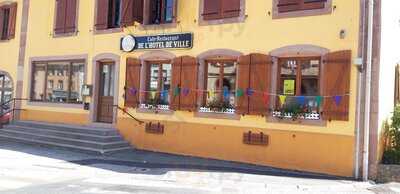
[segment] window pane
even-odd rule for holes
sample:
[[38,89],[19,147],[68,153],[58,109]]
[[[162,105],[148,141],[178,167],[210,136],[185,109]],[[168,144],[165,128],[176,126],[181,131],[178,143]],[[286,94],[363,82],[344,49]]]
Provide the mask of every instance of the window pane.
[[159,83],[159,65],[157,64],[151,64],[150,69],[150,80],[149,91],[151,91],[151,93],[149,95],[149,100],[155,100],[157,95],[153,92],[157,92],[158,91]]
[[80,103],[83,101],[82,96],[82,88],[84,84],[84,64],[80,63],[73,63],[72,67],[72,71],[70,85],[70,90],[71,92],[69,98],[69,102],[74,103]]
[[33,75],[31,97],[32,100],[36,100],[43,101],[44,99],[44,87],[46,73],[45,70],[45,65],[43,64],[35,64],[33,68]]
[[302,75],[301,88],[301,95],[306,96],[315,96],[319,94],[319,71],[320,61],[318,60],[305,60],[307,61],[302,61],[301,68]]
[[280,94],[289,95],[295,95],[296,93],[296,81],[297,65],[297,61],[295,60],[282,60],[280,64],[280,85],[279,92]]
[[60,102],[62,103],[67,102],[68,95],[68,91],[69,69],[69,64],[71,63],[65,62],[58,62],[56,63],[49,63],[47,69],[47,82],[53,82],[53,84],[57,84],[51,88],[47,88],[46,92],[47,96],[46,95],[46,100],[50,102]]
[[235,62],[227,62],[225,63],[224,64],[224,73],[223,84],[223,88],[225,88],[229,91],[229,95],[227,97],[225,93],[224,96],[224,100],[228,101],[230,103],[228,104],[234,105],[235,99],[234,91],[236,88],[236,67],[237,63]]
[[[171,80],[171,74],[172,68],[171,64],[163,64],[162,67],[162,72],[163,80],[161,91],[170,90]],[[162,96],[161,100],[161,104],[169,104],[170,99],[169,93],[164,93]]]
[[169,23],[173,21],[173,13],[174,3],[173,5],[174,0],[166,0],[165,13],[165,19],[164,17],[165,22]]
[[3,28],[1,34],[1,39],[3,39],[3,40],[8,38],[8,27],[9,19],[10,9],[7,8],[7,9],[0,10],[1,11],[3,11]]
[[207,91],[209,91],[212,93],[208,93],[212,95],[207,95],[207,104],[215,102],[219,100],[218,95],[219,97],[219,86],[220,72],[220,68],[221,64],[219,63],[213,63],[209,62],[208,65],[207,84]]
[[102,96],[113,96],[114,94],[114,65],[107,64],[103,64],[102,67],[101,82],[102,86],[101,91]]

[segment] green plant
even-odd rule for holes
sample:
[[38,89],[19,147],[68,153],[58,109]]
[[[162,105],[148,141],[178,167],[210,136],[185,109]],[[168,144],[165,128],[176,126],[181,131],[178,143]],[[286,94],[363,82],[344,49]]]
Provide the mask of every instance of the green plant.
[[218,112],[224,112],[228,109],[232,109],[234,108],[233,105],[231,105],[229,101],[225,100],[224,100],[215,99],[211,101],[206,104],[206,107],[209,108],[213,111]]
[[386,121],[383,126],[384,134],[384,143],[385,149],[383,154],[382,163],[387,164],[400,164],[400,106],[396,106],[391,119],[392,121],[391,125]]

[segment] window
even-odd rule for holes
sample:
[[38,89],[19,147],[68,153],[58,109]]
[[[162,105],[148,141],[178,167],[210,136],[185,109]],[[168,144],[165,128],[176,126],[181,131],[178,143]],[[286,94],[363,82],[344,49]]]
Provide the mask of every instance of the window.
[[233,108],[235,101],[236,79],[236,72],[237,62],[233,60],[223,60],[219,61],[206,61],[206,72],[207,72],[206,76],[205,83],[207,94],[205,106],[214,109],[224,109]]
[[54,30],[55,34],[60,34],[76,32],[76,24],[77,4],[77,0],[56,0],[56,11],[55,24],[55,28]]
[[13,39],[15,36],[15,28],[16,18],[17,4],[15,3],[11,3],[13,4],[5,5],[0,7],[0,39],[2,40],[6,40]]
[[[6,74],[2,74],[0,71],[0,105],[5,104],[3,103],[9,102],[12,98],[13,88],[11,78]],[[0,106],[0,114],[2,114],[4,112],[9,110],[10,106],[6,105],[2,106]]]
[[150,9],[149,24],[157,24],[168,23],[172,23],[174,18],[174,14],[175,0],[150,0]]
[[[81,93],[82,87],[84,83],[84,64],[81,62],[46,62],[42,63],[34,63],[33,68],[33,73],[31,93],[31,101],[38,101],[58,103],[82,103],[82,97]],[[47,83],[47,88],[45,84],[45,83]]]
[[168,105],[170,101],[170,97],[169,92],[171,88],[171,79],[172,67],[170,63],[156,62],[153,62],[149,63],[149,81],[147,87],[149,92],[147,95],[147,104]]
[[[320,95],[319,84],[320,86],[320,69],[321,57],[316,57],[314,58],[283,58],[279,59],[279,69],[278,94],[288,96],[303,96],[306,98],[306,102],[303,108],[307,108],[311,111],[318,109],[318,105],[314,97]],[[295,108],[303,105],[299,105],[295,98],[287,98],[285,104],[282,108]]]
[[273,17],[276,18],[294,17],[299,16],[307,16],[316,15],[327,14],[331,13],[332,9],[331,10],[332,0],[274,0],[274,6]]
[[122,26],[127,26],[134,25],[134,21],[141,23],[143,22],[143,12],[144,0],[97,0],[97,7],[96,14],[97,12],[96,25],[95,23],[96,30],[104,30],[109,29],[118,28]]
[[218,19],[231,18],[238,17],[240,16],[241,8],[241,0],[203,0],[203,11],[202,15],[204,20],[214,20]]

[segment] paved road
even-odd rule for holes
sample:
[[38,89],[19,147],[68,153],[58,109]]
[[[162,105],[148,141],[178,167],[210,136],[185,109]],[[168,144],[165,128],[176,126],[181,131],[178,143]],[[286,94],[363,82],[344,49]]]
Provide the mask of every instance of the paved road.
[[148,194],[156,193],[191,194],[214,193],[280,193],[284,194],[307,193],[341,193],[345,194],[360,193],[400,193],[400,186],[395,184],[389,185],[375,185],[371,183],[357,182],[346,180],[333,180],[249,174],[243,173],[207,171],[173,168],[146,168],[146,164],[137,167],[130,165],[118,165],[111,163],[93,162],[85,164],[67,161],[95,161],[99,158],[90,155],[82,154],[61,150],[57,150],[11,143],[0,142],[0,193],[11,194],[117,194],[139,193]]

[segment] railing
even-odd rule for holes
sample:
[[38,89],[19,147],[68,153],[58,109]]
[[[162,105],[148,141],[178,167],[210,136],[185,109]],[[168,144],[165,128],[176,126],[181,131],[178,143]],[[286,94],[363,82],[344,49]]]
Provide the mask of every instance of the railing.
[[146,122],[143,121],[138,119],[131,114],[123,108],[117,105],[113,105],[113,107],[114,107],[128,115],[128,116],[136,121],[141,125],[142,124]]
[[[18,102],[19,102],[27,100],[29,99],[19,98],[13,98],[8,101],[4,102],[5,103],[0,104],[0,128],[1,126],[1,125],[5,124],[11,120],[12,121],[16,120],[15,119],[15,116],[17,111],[23,111],[26,109],[16,108],[17,101]],[[7,118],[7,122],[4,122],[3,119],[9,114],[11,114],[11,118]]]

